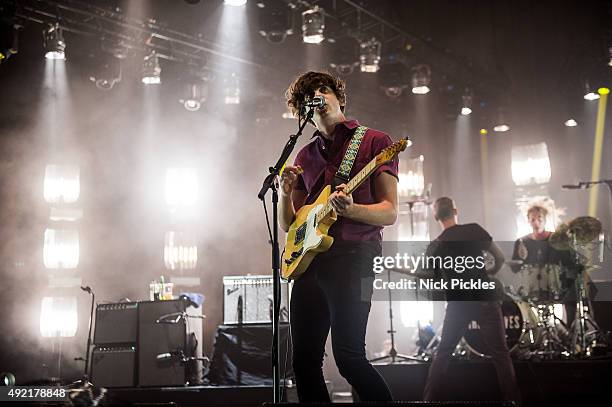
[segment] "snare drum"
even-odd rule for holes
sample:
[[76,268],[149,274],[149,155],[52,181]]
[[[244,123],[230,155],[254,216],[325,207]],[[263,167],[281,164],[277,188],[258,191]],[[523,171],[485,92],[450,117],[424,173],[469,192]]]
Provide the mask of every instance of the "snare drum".
[[[540,335],[538,325],[537,316],[532,307],[526,302],[507,299],[502,304],[502,312],[503,316],[506,340],[508,348],[511,352],[516,349],[531,346],[538,343]],[[479,326],[477,321],[471,321],[464,336],[467,348],[474,353],[482,357],[490,357],[490,352],[482,337]]]

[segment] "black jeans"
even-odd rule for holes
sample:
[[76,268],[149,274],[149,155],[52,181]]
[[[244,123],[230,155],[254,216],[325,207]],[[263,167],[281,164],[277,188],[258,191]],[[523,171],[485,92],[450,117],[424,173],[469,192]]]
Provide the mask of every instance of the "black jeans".
[[482,337],[491,352],[492,360],[496,371],[501,393],[503,399],[520,403],[520,393],[517,383],[514,369],[506,342],[503,318],[500,304],[496,301],[449,301],[447,305],[440,343],[430,368],[424,392],[424,400],[428,401],[441,399],[442,394],[441,390],[453,351],[465,332],[470,322],[474,319],[479,323]]
[[380,254],[380,244],[335,242],[330,250],[317,256],[304,274],[295,281],[292,292],[291,303],[291,324],[293,347],[293,365],[300,402],[330,401],[323,375],[322,367],[326,340],[331,327],[333,354],[340,373],[354,388],[362,401],[392,401],[391,393],[383,379],[366,358],[365,349],[365,334],[371,303],[373,278],[372,258]]

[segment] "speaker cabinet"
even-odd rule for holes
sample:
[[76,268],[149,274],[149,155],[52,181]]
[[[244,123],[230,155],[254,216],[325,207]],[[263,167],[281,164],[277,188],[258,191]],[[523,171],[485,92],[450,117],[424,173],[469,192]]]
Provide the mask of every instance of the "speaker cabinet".
[[123,347],[118,346],[114,347],[95,347],[93,351],[91,360],[92,366],[92,380],[98,387],[134,387],[136,376],[135,372],[136,350],[134,346],[127,346]]

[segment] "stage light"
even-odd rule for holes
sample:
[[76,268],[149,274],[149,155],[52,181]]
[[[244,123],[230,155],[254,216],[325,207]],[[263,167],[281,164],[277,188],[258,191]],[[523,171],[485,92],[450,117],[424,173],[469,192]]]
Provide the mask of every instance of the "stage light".
[[506,132],[510,130],[510,126],[508,125],[506,121],[505,112],[503,108],[499,108],[498,111],[497,124],[493,127],[493,131],[496,132]]
[[242,6],[246,5],[247,1],[248,0],[224,0],[224,4],[228,5],[229,6]]
[[186,98],[178,101],[182,103],[186,110],[191,111],[197,111],[200,109],[201,105],[206,99],[206,90],[203,83],[192,83],[187,85]]
[[521,146],[513,146],[511,152],[511,166],[512,180],[516,186],[525,186],[530,185],[545,184],[549,182],[551,178],[551,169],[550,160],[546,143],[542,142],[541,143]]
[[224,104],[240,104],[240,92],[239,81],[235,73],[232,73],[231,77],[224,79]]
[[425,186],[423,168],[424,156],[422,155],[416,158],[400,160],[398,191],[398,196],[403,197],[411,197],[420,196],[423,194]]
[[197,200],[198,192],[198,179],[196,170],[193,168],[169,168],[166,172],[166,178],[165,193],[167,205],[171,207],[190,206],[194,206]]
[[379,41],[374,38],[360,43],[360,68],[361,72],[372,73],[376,73],[380,68],[379,64],[381,59],[381,49],[382,45],[380,41]]
[[78,325],[78,321],[77,302],[75,297],[43,297],[41,305],[40,324],[40,332],[43,337],[74,337],[77,331]]
[[198,258],[197,249],[197,244],[194,234],[187,232],[180,232],[170,231],[165,233],[164,262],[166,269],[171,270],[182,270],[193,269],[196,267]]
[[159,63],[158,56],[153,52],[144,58],[142,70],[142,83],[147,85],[154,84],[161,84],[161,79],[160,77],[161,73],[161,67]]
[[488,134],[488,130],[483,128],[479,130],[480,135],[482,136],[486,136]]
[[473,97],[471,93],[467,88],[462,96],[462,100],[461,115],[466,116],[472,114]]
[[331,54],[333,59],[328,66],[333,69],[341,76],[351,75],[356,67],[361,66],[357,56],[357,48],[358,44],[355,38],[347,36],[345,37],[337,38],[333,40],[330,39],[330,46],[332,47]]
[[293,34],[292,21],[292,13],[288,5],[283,2],[258,1],[257,5],[258,9],[259,30],[259,34],[265,37],[268,42],[274,44],[279,44],[284,42],[287,36]]
[[2,372],[0,375],[0,386],[14,386],[16,382],[15,375],[9,372]]
[[77,267],[79,262],[79,234],[77,230],[69,229],[53,229],[47,228],[44,233],[44,241],[43,254],[44,266],[48,269],[73,269]]
[[578,125],[577,121],[572,118],[571,118],[564,122],[564,124],[565,126],[570,127],[574,127]]
[[412,93],[422,95],[426,94],[430,92],[429,86],[431,81],[431,71],[429,65],[419,65],[412,68]]
[[324,32],[325,27],[324,18],[324,10],[317,6],[303,12],[302,13],[302,34],[304,43],[317,44],[321,43],[325,39]]
[[97,66],[94,73],[88,79],[95,84],[96,88],[103,91],[110,91],[118,83],[122,81],[121,61],[115,57],[111,57],[106,59]]
[[588,80],[584,80],[583,82],[584,90],[584,94],[583,98],[586,100],[591,101],[599,99],[600,95],[594,91],[594,90],[591,86]]
[[43,43],[45,50],[45,57],[48,59],[65,60],[65,52],[66,44],[64,40],[62,30],[59,26],[59,22],[54,24],[49,24],[43,31]]
[[603,87],[598,89],[598,94],[601,95],[608,95],[610,92],[609,88],[608,88]]
[[72,165],[46,165],[43,187],[43,192],[44,200],[48,203],[54,204],[59,203],[73,203],[78,200],[80,193],[80,170],[78,166]]

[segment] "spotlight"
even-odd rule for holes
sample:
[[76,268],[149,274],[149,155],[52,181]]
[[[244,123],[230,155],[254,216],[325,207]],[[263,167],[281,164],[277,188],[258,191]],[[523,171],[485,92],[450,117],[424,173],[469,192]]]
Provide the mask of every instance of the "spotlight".
[[[247,0],[224,0],[224,4],[228,5],[229,6],[244,6],[247,2]],[[193,0],[192,1],[193,3]]]
[[110,91],[117,83],[121,82],[122,77],[121,66],[121,61],[113,57],[112,57],[104,62],[96,68],[94,73],[89,77],[90,81],[93,82],[98,89],[104,91]]
[[224,95],[224,100],[225,104],[240,104],[240,90],[238,78],[237,78],[235,73],[232,73],[230,78],[225,79]]
[[13,374],[9,372],[2,372],[0,375],[0,386],[14,386],[16,381],[15,378],[14,374]]
[[356,50],[358,44],[354,37],[346,36],[345,37],[337,38],[330,40],[332,48],[333,61],[329,63],[330,68],[334,69],[339,75],[344,76],[352,74],[355,68],[361,64],[358,60]]
[[184,106],[186,110],[191,111],[197,111],[200,109],[201,105],[206,99],[206,90],[203,83],[201,84],[196,83],[192,83],[187,86],[187,98],[179,100]]
[[499,108],[501,109],[498,109],[498,120],[497,124],[493,127],[493,131],[496,132],[505,132],[510,130],[510,128],[506,121],[505,112],[503,108]]
[[412,93],[422,95],[429,93],[430,91],[429,85],[431,81],[431,71],[429,66],[422,64],[412,68]]
[[145,56],[143,64],[142,73],[142,83],[147,85],[152,84],[161,84],[161,79],[160,77],[161,73],[161,69],[158,58],[154,51],[150,55]]
[[303,43],[318,44],[325,40],[324,33],[325,26],[324,21],[324,10],[315,5],[315,7],[302,13],[302,27]]
[[612,67],[612,45],[608,47],[608,61],[607,65],[610,67]]
[[19,31],[22,27],[17,24],[11,24],[11,25],[0,22],[0,63],[6,62],[11,56],[17,54],[19,49],[18,43],[19,35]]
[[610,92],[609,88],[608,88],[603,87],[598,89],[598,94],[603,95],[608,95]]
[[259,26],[259,34],[266,38],[269,43],[276,44],[283,43],[288,35],[292,35],[293,33],[291,17],[292,15],[287,5],[281,2],[275,3],[261,1],[257,3],[258,8]]
[[574,127],[578,125],[577,121],[575,119],[571,118],[564,122],[564,124],[565,126],[570,127]]
[[379,70],[379,65],[381,58],[381,42],[373,38],[368,41],[360,42],[360,68],[361,72],[374,73]]
[[466,116],[472,114],[473,97],[471,93],[467,88],[466,90],[462,96],[462,100],[461,115]]
[[59,26],[59,22],[54,24],[51,24],[43,30],[43,43],[45,50],[45,57],[48,59],[65,60],[65,51],[66,45],[63,37],[62,30]]
[[587,100],[591,101],[599,99],[600,95],[599,94],[595,92],[593,88],[591,88],[590,84],[587,80],[584,83],[584,99]]

